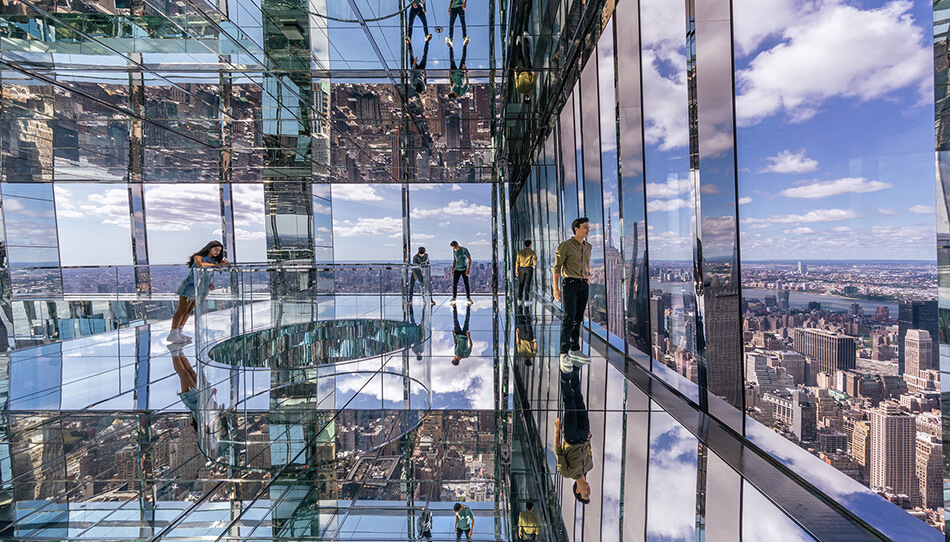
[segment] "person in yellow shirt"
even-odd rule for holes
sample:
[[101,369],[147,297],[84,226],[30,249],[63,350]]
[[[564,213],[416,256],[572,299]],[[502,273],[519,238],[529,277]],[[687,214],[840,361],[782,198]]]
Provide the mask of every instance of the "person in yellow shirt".
[[534,505],[531,501],[526,504],[526,510],[520,512],[518,523],[518,531],[519,539],[523,541],[534,541],[540,533],[540,525],[537,518],[533,512]]
[[518,294],[516,299],[519,301],[523,299],[527,301],[530,294],[531,284],[534,272],[537,262],[537,257],[535,251],[531,248],[532,240],[525,240],[523,249],[518,252],[516,256],[516,264],[515,275],[519,280]]

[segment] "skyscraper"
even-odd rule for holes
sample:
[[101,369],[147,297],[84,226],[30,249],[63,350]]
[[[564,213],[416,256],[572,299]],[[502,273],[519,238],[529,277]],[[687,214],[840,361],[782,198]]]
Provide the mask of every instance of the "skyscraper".
[[905,370],[904,374],[905,378],[909,377],[915,380],[919,375],[919,371],[924,370],[928,370],[932,368],[933,349],[933,343],[931,335],[928,331],[920,329],[908,329],[904,338],[903,350],[905,354]]
[[871,448],[870,485],[872,489],[887,490],[894,493],[908,495],[913,503],[918,491],[918,486],[915,473],[916,429],[914,418],[901,410],[898,404],[892,401],[885,401],[877,408],[871,410],[869,414],[871,425]]
[[794,330],[794,336],[793,349],[814,359],[818,372],[823,372],[833,377],[838,370],[852,369],[856,367],[856,349],[855,338],[818,329],[799,329]]
[[937,329],[937,301],[913,301],[900,304],[898,312],[898,335],[899,361],[898,374],[904,375],[906,354],[905,356],[904,339],[907,331],[911,329],[927,330],[930,334],[932,340],[936,340],[938,336]]
[[943,454],[941,438],[922,432],[918,432],[916,439],[916,474],[918,482],[921,506],[935,510],[944,506],[942,486],[943,482],[942,463]]

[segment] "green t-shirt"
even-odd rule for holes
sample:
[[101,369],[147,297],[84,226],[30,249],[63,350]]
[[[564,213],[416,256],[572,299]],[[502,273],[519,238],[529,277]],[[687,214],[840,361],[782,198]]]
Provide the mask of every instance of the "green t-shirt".
[[469,251],[464,247],[460,247],[456,250],[453,250],[454,256],[454,270],[459,271],[464,271],[468,269],[468,262],[467,260],[471,258]]
[[463,507],[461,510],[456,513],[457,521],[457,528],[464,530],[467,530],[471,528],[474,517],[471,509],[467,507]]
[[465,0],[452,0],[450,3],[450,8],[461,8],[465,2]]
[[455,93],[460,97],[464,96],[467,93],[468,87],[465,83],[465,75],[463,70],[450,70],[451,91]]
[[455,355],[464,358],[470,356],[472,348],[468,336],[465,334],[456,334],[456,338]]

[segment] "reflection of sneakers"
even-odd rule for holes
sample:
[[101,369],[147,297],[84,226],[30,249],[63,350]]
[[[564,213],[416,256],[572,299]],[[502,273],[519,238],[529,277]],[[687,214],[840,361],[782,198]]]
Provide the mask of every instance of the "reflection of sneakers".
[[473,303],[473,301],[471,297],[467,298],[467,303],[468,305],[472,305]]
[[451,38],[447,37],[446,36],[445,41],[446,45],[449,47],[453,47],[453,43]]
[[173,343],[187,343],[190,339],[186,338],[183,334],[176,329],[172,329],[166,337],[166,341]]
[[463,41],[463,46],[464,46],[468,45],[470,41],[470,37],[466,35]]
[[182,351],[183,345],[179,343],[173,343],[165,346],[167,347],[173,357],[179,357],[184,355]]
[[561,353],[560,356],[560,368],[561,372],[566,373],[570,373],[573,369],[573,364],[568,353]]
[[431,306],[435,306],[436,304],[437,303],[433,300],[435,299],[431,300]]
[[449,302],[450,305],[455,305],[456,303],[456,298],[453,297]]
[[591,359],[589,355],[584,354],[581,350],[574,350],[569,353],[569,356],[575,365],[579,367],[590,363]]
[[432,38],[432,34],[427,34],[425,40],[427,42],[429,42]]

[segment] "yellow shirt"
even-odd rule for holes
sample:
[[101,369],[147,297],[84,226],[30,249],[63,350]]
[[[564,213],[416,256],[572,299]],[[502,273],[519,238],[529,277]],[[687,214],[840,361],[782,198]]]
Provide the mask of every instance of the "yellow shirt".
[[525,248],[517,253],[516,258],[516,263],[518,268],[525,267],[534,267],[536,262],[536,254],[534,250],[530,248]]
[[518,92],[524,94],[529,94],[534,91],[537,75],[534,71],[521,71],[517,73],[515,85]]
[[540,525],[535,515],[532,511],[524,510],[519,513],[518,528],[523,530],[524,534],[540,534]]

